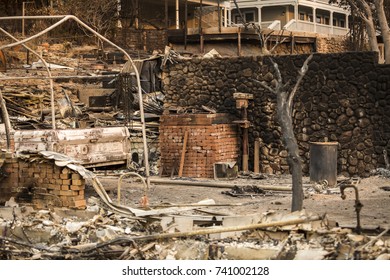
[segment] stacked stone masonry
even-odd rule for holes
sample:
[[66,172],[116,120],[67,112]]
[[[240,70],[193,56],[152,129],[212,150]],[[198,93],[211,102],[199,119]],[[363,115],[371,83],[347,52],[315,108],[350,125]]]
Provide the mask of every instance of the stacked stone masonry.
[[0,182],[0,203],[3,204],[13,196],[18,204],[30,204],[39,209],[54,207],[66,207],[78,209],[83,209],[86,207],[85,192],[85,180],[78,174],[66,167],[58,167],[52,161],[46,162],[33,163],[16,158],[9,157],[5,160],[1,170],[2,179]]
[[237,126],[230,123],[213,123],[216,122],[225,122],[230,120],[226,114],[192,114],[188,115],[165,115],[160,118],[160,136],[161,164],[164,175],[171,174],[172,170],[179,169],[182,154],[185,132],[188,132],[188,136],[187,141],[183,167],[183,177],[193,177],[210,178],[214,177],[213,165],[217,162],[236,162],[239,154],[239,146],[237,130]]
[[[309,66],[309,70],[302,83],[294,100],[293,115],[295,131],[303,161],[304,172],[308,175],[310,158],[309,152],[310,142],[335,141],[339,142],[338,153],[338,174],[348,176],[367,176],[376,168],[385,166],[383,151],[390,153],[390,65],[377,65],[378,57],[376,53],[368,52],[352,52],[340,54],[315,54]],[[281,130],[276,119],[276,95],[263,88],[257,81],[265,82],[270,86],[275,86],[275,72],[268,57],[243,57],[237,58],[202,59],[196,58],[169,65],[164,70],[163,81],[166,94],[166,107],[180,107],[200,109],[204,105],[215,109],[220,113],[229,113],[239,119],[240,113],[235,107],[234,92],[252,93],[255,99],[249,103],[248,117],[253,125],[249,130],[250,153],[250,169],[253,165],[253,145],[256,138],[261,140],[260,156],[261,172],[279,174],[288,173],[287,153],[281,141]],[[279,66],[284,82],[291,81],[292,86],[297,78],[297,73],[308,55],[297,55],[295,56],[276,56],[272,58]]]

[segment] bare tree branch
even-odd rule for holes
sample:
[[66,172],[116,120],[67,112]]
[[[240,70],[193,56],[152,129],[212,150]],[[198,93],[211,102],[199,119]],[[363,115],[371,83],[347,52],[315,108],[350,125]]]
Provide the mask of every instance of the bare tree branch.
[[313,56],[313,54],[311,54],[305,61],[301,69],[300,68],[298,79],[294,87],[290,93],[288,97],[288,107],[291,108],[292,108],[292,103],[298,89],[303,79],[307,72],[309,67],[308,66],[309,62],[312,60]]

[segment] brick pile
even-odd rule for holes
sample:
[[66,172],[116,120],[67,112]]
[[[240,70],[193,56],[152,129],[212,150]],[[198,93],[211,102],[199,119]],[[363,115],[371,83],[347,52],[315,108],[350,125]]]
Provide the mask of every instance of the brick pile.
[[160,119],[160,134],[161,166],[164,174],[171,174],[172,170],[178,170],[182,153],[183,143],[185,132],[188,131],[188,137],[182,175],[186,177],[213,178],[214,176],[213,167],[215,162],[236,162],[239,156],[239,137],[236,125],[231,123],[228,114],[188,114],[184,115],[163,115]]
[[66,167],[59,167],[55,165],[53,161],[47,161],[38,163],[25,161],[24,160],[7,156],[1,169],[1,174],[3,178],[0,182],[0,202],[3,203],[13,197],[15,197],[17,202],[21,204],[32,204],[34,208],[43,209],[53,207],[67,207],[77,209],[83,209],[86,207],[85,192],[85,180],[77,173]]

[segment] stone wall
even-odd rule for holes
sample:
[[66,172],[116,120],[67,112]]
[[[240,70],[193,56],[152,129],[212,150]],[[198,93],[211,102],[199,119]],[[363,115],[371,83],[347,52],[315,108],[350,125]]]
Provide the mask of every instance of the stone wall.
[[351,46],[349,42],[349,39],[343,36],[336,36],[318,35],[316,39],[316,48],[318,53],[342,53],[350,50]]
[[[383,150],[388,148],[388,142],[390,138],[390,100],[390,66],[377,65],[377,53],[363,52],[365,53],[316,54],[310,64],[310,69],[303,81],[295,99],[293,114],[296,134],[304,164],[304,171],[307,175],[309,168],[309,155],[310,141],[339,141],[338,174],[347,175],[367,176],[371,170],[384,165]],[[202,105],[214,108],[219,112],[228,112],[239,118],[240,114],[235,108],[234,92],[252,93],[256,97],[250,104],[248,116],[253,125],[250,131],[250,160],[253,160],[253,143],[258,137],[262,143],[260,155],[262,172],[279,174],[288,172],[287,154],[281,142],[281,132],[276,120],[276,100],[274,95],[253,80],[264,81],[270,85],[274,84],[274,71],[267,57],[243,57],[241,58],[199,59],[186,60],[174,65],[168,65],[164,70],[163,79],[166,95],[166,107],[192,107],[200,110]],[[273,57],[278,64],[285,82],[291,80],[293,84],[297,77],[297,72],[308,55]]]

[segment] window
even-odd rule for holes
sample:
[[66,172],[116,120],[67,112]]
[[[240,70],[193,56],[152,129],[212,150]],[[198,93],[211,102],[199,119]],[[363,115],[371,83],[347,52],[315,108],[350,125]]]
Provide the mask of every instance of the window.
[[343,20],[338,21],[340,22],[340,27],[345,28],[345,21]]
[[[255,14],[252,10],[251,12],[243,12],[242,14],[246,23],[253,22],[255,21]],[[239,24],[243,24],[243,21],[240,15],[235,15],[234,18],[235,23]]]
[[321,24],[322,22],[322,17],[317,15],[316,18],[316,23]]
[[337,19],[333,19],[333,26],[337,26]]
[[324,24],[326,25],[330,25],[330,18],[328,17],[324,17]]
[[243,23],[242,19],[240,15],[235,15],[234,18],[234,22],[237,24],[242,24]]
[[299,13],[299,20],[303,20],[301,21],[305,20],[305,13]]
[[307,19],[307,21],[313,22],[313,15],[312,14],[308,14]]
[[248,22],[254,22],[255,20],[255,16],[254,12],[245,12],[244,15],[245,21]]

